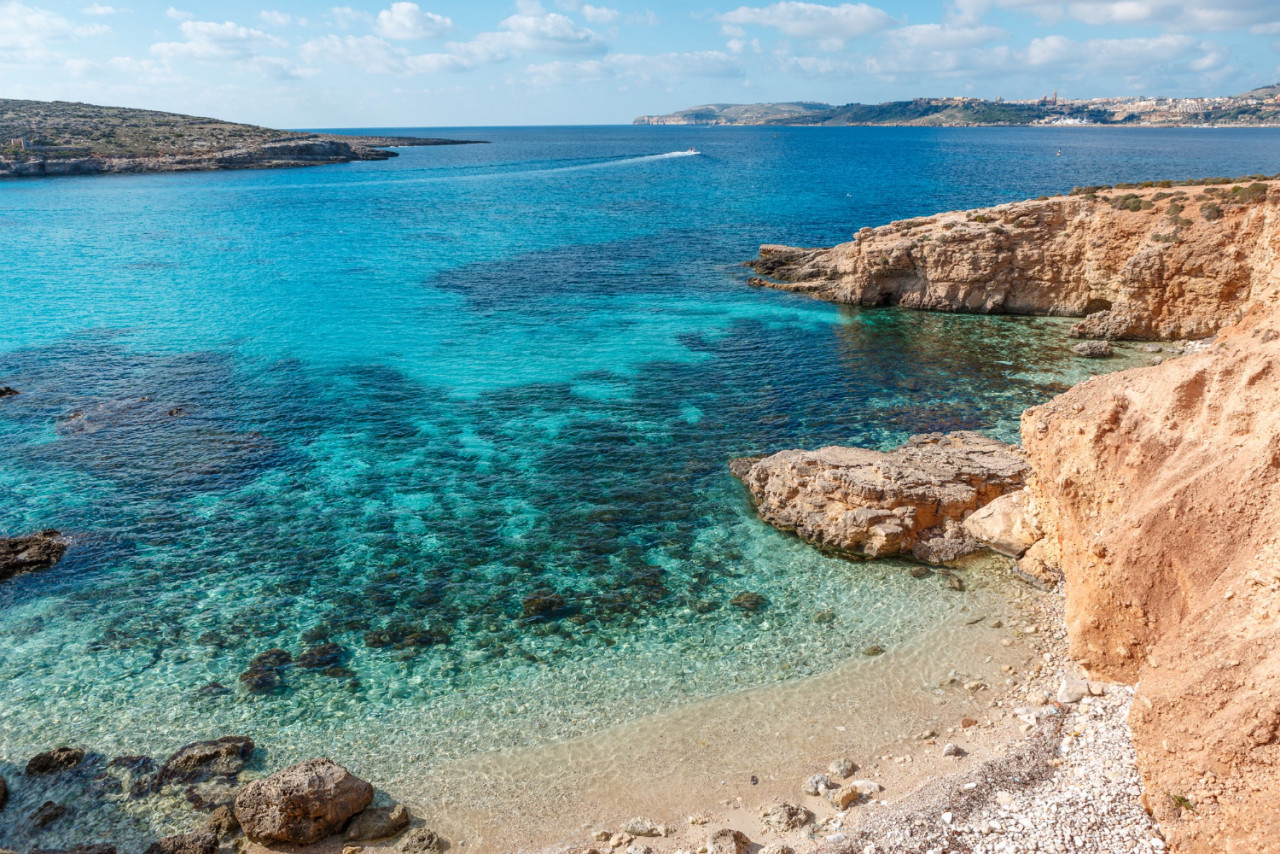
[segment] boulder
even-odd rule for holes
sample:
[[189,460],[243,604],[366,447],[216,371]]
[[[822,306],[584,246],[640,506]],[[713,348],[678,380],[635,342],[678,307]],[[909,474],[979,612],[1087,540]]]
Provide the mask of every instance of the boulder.
[[217,854],[219,846],[219,837],[213,833],[205,830],[190,833],[165,837],[152,844],[146,849],[145,854]]
[[794,830],[809,822],[814,815],[806,808],[786,802],[782,802],[763,809],[760,820],[767,826],[781,832]]
[[916,553],[917,557],[940,563],[978,548],[959,525],[966,516],[1001,496],[1023,487],[1030,469],[1021,449],[973,432],[913,436],[904,446],[888,452],[835,446],[812,451],[784,451],[762,459],[747,468],[742,478],[762,519],[811,543],[849,553],[881,557]]
[[219,806],[211,812],[205,824],[205,830],[214,834],[220,839],[233,835],[240,830],[239,824],[235,817],[233,809],[229,806]]
[[708,839],[707,848],[707,854],[746,854],[750,851],[751,845],[749,838],[739,831],[728,829],[721,829],[715,833]]
[[86,754],[85,750],[78,748],[72,748],[63,746],[37,755],[29,760],[26,766],[25,773],[29,776],[50,774],[76,767],[82,762]]
[[220,778],[224,779],[233,778],[244,768],[254,753],[255,745],[252,739],[242,736],[225,736],[214,740],[193,742],[184,746],[168,757],[161,767],[156,780],[156,788],[168,784],[179,785],[190,785]]
[[1088,358],[1108,358],[1114,355],[1113,349],[1108,341],[1100,340],[1088,340],[1074,345],[1071,349],[1077,355]]
[[66,552],[68,541],[57,530],[50,529],[25,537],[9,538],[0,538],[0,583],[18,574],[46,569],[58,563]]
[[234,809],[235,817],[248,837],[257,843],[282,842],[293,844],[310,844],[339,831],[350,818],[365,809],[373,799],[373,786],[327,758],[317,758],[291,766],[243,787],[235,798]]
[[977,510],[964,521],[963,526],[966,533],[982,545],[1006,556],[1020,559],[1043,535],[1036,518],[1033,499],[1029,489],[1024,488],[1003,495]]
[[345,831],[344,838],[349,841],[363,841],[381,839],[391,837],[401,832],[409,825],[410,815],[406,807],[401,804],[392,806],[367,808],[352,820]]

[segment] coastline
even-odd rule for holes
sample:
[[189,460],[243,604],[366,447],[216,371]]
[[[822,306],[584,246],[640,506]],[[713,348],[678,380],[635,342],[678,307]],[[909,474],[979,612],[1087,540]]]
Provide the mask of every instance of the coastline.
[[0,179],[15,179],[116,174],[142,174],[253,169],[290,168],[385,160],[398,156],[391,148],[402,147],[483,144],[481,140],[457,140],[433,138],[365,136],[347,136],[336,134],[309,134],[264,144],[197,153],[115,156],[86,155],[69,157],[35,156],[24,158],[0,158]]
[[[905,820],[910,821],[923,820],[922,810],[932,809],[927,804],[939,802],[929,800],[929,793],[921,790],[918,802],[906,794],[916,783],[924,783],[944,772],[973,759],[974,765],[989,756],[994,760],[1003,752],[1018,752],[1024,750],[1020,745],[1029,743],[1017,739],[1032,732],[1047,733],[1051,738],[1042,737],[1035,750],[1040,751],[1046,746],[1053,748],[1053,739],[1060,735],[1062,717],[1055,716],[1041,719],[1037,713],[1037,723],[1028,723],[1020,709],[1026,709],[1028,705],[1041,710],[1047,706],[1057,709],[1049,698],[1054,696],[1062,675],[1075,672],[1075,666],[1065,659],[1067,632],[1058,628],[1063,625],[1064,616],[1053,609],[1062,596],[1067,596],[1069,608],[1071,597],[1076,597],[1078,609],[1082,583],[1088,583],[1088,576],[1110,552],[1124,550],[1126,538],[1116,527],[1109,528],[1107,539],[1098,538],[1102,545],[1102,552],[1095,549],[1087,552],[1082,547],[1083,535],[1063,524],[1051,534],[1058,549],[1068,547],[1076,550],[1067,554],[1059,553],[1056,559],[1070,570],[1066,589],[1056,594],[1035,596],[1046,608],[1043,618],[1030,618],[1020,615],[1011,618],[1001,609],[992,615],[982,614],[986,620],[996,619],[1007,624],[997,627],[988,622],[964,623],[965,628],[948,624],[946,631],[987,633],[986,628],[1002,634],[994,634],[998,647],[987,654],[992,658],[982,661],[982,667],[1000,665],[999,673],[968,681],[982,682],[989,687],[968,689],[960,673],[956,675],[964,694],[954,690],[956,702],[984,704],[994,718],[991,728],[1001,738],[994,738],[989,755],[981,742],[963,743],[957,739],[952,742],[968,752],[968,757],[942,756],[936,751],[942,746],[942,738],[955,739],[956,732],[946,732],[946,728],[955,729],[955,725],[945,722],[940,732],[947,735],[930,739],[914,739],[920,744],[914,744],[910,733],[895,736],[892,729],[879,730],[868,726],[863,732],[850,734],[847,725],[845,732],[832,738],[839,745],[837,749],[806,751],[808,738],[797,746],[796,738],[806,733],[804,728],[814,721],[812,709],[821,709],[821,715],[830,713],[831,694],[823,694],[823,690],[834,687],[823,682],[826,676],[814,677],[801,683],[786,683],[740,694],[732,694],[674,712],[653,717],[609,732],[602,742],[593,737],[543,748],[536,748],[531,752],[491,754],[465,766],[449,776],[462,779],[465,786],[453,794],[431,791],[420,795],[409,791],[414,777],[411,770],[403,778],[381,779],[374,780],[390,794],[402,799],[414,807],[415,816],[425,817],[433,828],[438,829],[460,845],[465,842],[468,850],[487,850],[483,846],[493,843],[496,850],[512,850],[510,845],[529,846],[520,850],[534,850],[540,845],[576,845],[575,850],[584,852],[592,847],[590,839],[600,824],[616,830],[625,822],[630,813],[637,813],[643,810],[656,822],[674,813],[667,805],[675,798],[682,797],[687,801],[690,790],[696,793],[695,806],[711,798],[713,805],[705,808],[709,813],[708,824],[672,825],[679,828],[678,832],[661,838],[672,842],[640,842],[636,840],[624,841],[618,846],[608,847],[628,849],[632,842],[637,842],[636,848],[648,847],[652,850],[667,850],[670,846],[680,845],[686,850],[698,847],[700,839],[713,829],[725,826],[740,830],[754,840],[773,842],[773,838],[761,830],[756,814],[756,806],[761,806],[776,798],[797,802],[796,785],[803,777],[786,770],[759,772],[755,765],[767,765],[771,768],[799,770],[799,763],[807,764],[814,773],[822,770],[822,761],[835,754],[845,753],[864,767],[856,772],[859,777],[874,779],[886,788],[885,797],[872,797],[874,801],[889,801],[890,807],[878,807],[868,802],[854,808],[847,817],[854,820],[866,819],[869,827],[855,826],[853,833],[845,833],[846,839],[825,840],[831,846],[853,845],[863,840],[857,833],[876,834],[875,812],[900,807],[914,811]],[[1176,393],[1168,396],[1176,398],[1177,408],[1177,421],[1196,418],[1200,408],[1211,410],[1221,402],[1220,398],[1215,400],[1218,387],[1204,378],[1219,369],[1230,347],[1258,347],[1250,338],[1266,344],[1275,339],[1274,331],[1265,326],[1259,327],[1255,316],[1251,327],[1248,323],[1238,328],[1231,325],[1229,316],[1239,312],[1248,312],[1257,307],[1249,305],[1268,293],[1260,287],[1250,288],[1238,302],[1234,301],[1225,307],[1229,309],[1223,316],[1228,320],[1221,322],[1218,314],[1192,318],[1193,322],[1207,322],[1214,332],[1222,330],[1222,341],[1211,346],[1209,352],[1193,359],[1181,360],[1162,368],[1155,366],[1100,378],[1078,386],[1062,398],[1028,411],[1024,418],[1024,437],[1045,434],[1048,438],[1038,441],[1042,472],[1053,470],[1051,465],[1058,464],[1069,470],[1081,460],[1098,449],[1084,446],[1085,440],[1069,454],[1064,452],[1055,460],[1053,443],[1060,435],[1075,434],[1074,428],[1078,426],[1080,435],[1085,435],[1110,449],[1113,445],[1107,443],[1119,443],[1140,432],[1131,427],[1143,427],[1142,419],[1157,410],[1148,405],[1145,412],[1139,405],[1131,412],[1115,403],[1125,395],[1119,391],[1112,393],[1110,389],[1127,389],[1129,394],[1141,394],[1145,383],[1153,382],[1153,377],[1160,377],[1177,372],[1185,381],[1176,386]],[[680,778],[672,779],[672,768],[678,765],[669,759],[673,755],[678,759],[697,754],[700,750],[711,749],[717,742],[702,743],[707,740],[703,735],[709,722],[726,719],[733,722],[733,727],[717,730],[714,734],[724,739],[722,743],[726,748],[749,750],[749,754],[744,761],[722,762],[726,784],[722,787],[714,778],[719,776],[714,765],[710,765],[713,773],[700,779]],[[1128,707],[1127,689],[1118,688],[1113,684],[1102,688],[1102,696],[1110,699],[1085,702],[1083,696],[1074,703],[1069,702],[1064,704],[1070,706],[1080,703],[1092,708],[1096,705],[1101,710],[1100,714],[1110,720],[1122,715]],[[839,691],[852,691],[856,696],[848,699],[850,706],[854,699],[870,696],[883,707],[883,714],[892,715],[896,724],[901,717],[901,707],[886,701],[886,693],[875,689],[873,680],[861,681],[850,678],[849,683],[833,686]],[[1090,631],[1088,626],[1081,627],[1081,612],[1077,611],[1075,620],[1072,625],[1075,659],[1089,662],[1090,666],[1106,668],[1109,656],[1118,656],[1113,647],[1100,647],[1086,658],[1079,654],[1088,647],[1082,645],[1080,633]],[[910,656],[910,643],[902,650],[891,650],[889,654],[876,659],[860,660],[838,670],[842,677],[848,677],[850,669],[863,673],[903,662],[898,656]],[[752,739],[773,726],[775,721],[798,721],[791,729],[779,729],[787,737],[778,737],[782,742],[775,757],[771,759],[770,750],[761,751],[758,746],[751,744]],[[1049,499],[1057,501],[1061,506],[1054,511],[1057,518],[1070,520],[1070,514],[1076,511],[1072,495],[1064,496],[1053,492],[1058,481],[1040,484]],[[977,822],[984,822],[990,831],[990,819],[982,816],[991,803],[985,802],[973,811],[973,824],[955,828],[957,833],[970,832],[985,836]],[[501,814],[503,821],[513,822],[514,832],[505,830],[502,826],[490,825],[475,836],[465,829],[483,824],[476,815],[485,816]],[[574,808],[583,806],[591,808],[590,816],[584,811],[582,824],[592,825],[575,828],[572,836],[564,831],[564,826],[573,822],[571,811],[553,812],[567,804]],[[1142,658],[1148,655],[1147,641],[1142,641],[1131,651],[1126,644],[1125,659],[1129,659],[1132,652],[1137,652],[1137,661],[1122,665],[1132,673],[1143,664]],[[1247,372],[1250,386],[1262,383],[1265,391],[1269,366],[1264,360],[1260,368],[1255,363]],[[1142,614],[1141,622],[1147,623],[1153,635],[1157,635],[1154,626],[1169,632],[1165,613]],[[602,702],[625,702],[625,698],[610,691],[606,676],[602,678],[599,690]],[[1118,502],[1115,496],[1100,502],[1093,518],[1113,512],[1112,504],[1125,505],[1123,494]],[[1111,791],[1104,782],[1100,791],[1107,792],[1128,807],[1133,806],[1131,799],[1136,798],[1132,791]],[[960,811],[945,810],[951,817],[950,821],[940,815],[929,817],[936,826],[939,822],[949,827],[953,825],[958,815],[968,821]],[[1156,227],[1164,228],[1166,220],[1177,218],[1177,212],[1171,218],[1161,209],[1150,214]],[[1250,218],[1257,207],[1242,206],[1239,218],[1232,211],[1231,222]],[[566,768],[577,769],[578,765],[586,768],[581,780],[567,780]],[[833,832],[828,836],[836,836],[845,831],[846,827],[835,828],[830,825],[830,816],[819,813],[818,821],[824,822]],[[1032,703],[1023,704],[1033,692],[1043,692],[1047,701],[1039,706]],[[968,654],[973,652],[962,644],[943,644],[947,652],[962,651]],[[1155,241],[1161,245],[1149,247],[1158,253],[1163,252],[1159,257],[1168,258],[1172,252],[1160,241]],[[1214,591],[1214,595],[1230,603],[1237,593],[1236,588],[1225,591],[1233,595],[1219,596],[1223,591],[1219,589]],[[1087,732],[1085,722],[1077,721],[1081,716],[1078,712],[1068,721],[1071,728],[1082,727]],[[953,637],[940,628],[941,635],[930,634],[933,644]],[[1053,767],[1053,760],[1062,758],[1049,749],[1043,764]],[[534,796],[528,801],[523,800],[522,792],[529,790],[547,799],[539,802]],[[834,718],[824,719],[820,717],[816,721],[818,725],[829,726],[836,732]],[[644,789],[645,785],[656,782],[671,785],[671,789]],[[759,779],[753,786],[748,779],[742,783],[742,777],[753,770]],[[1137,710],[1136,717],[1141,719],[1144,695],[1138,692],[1139,704],[1133,707]],[[776,688],[780,696],[762,699],[758,692],[767,692]],[[801,844],[810,844],[807,829],[797,841]],[[1157,681],[1162,674],[1146,671],[1150,681]],[[821,806],[822,801],[801,800],[806,806]],[[537,836],[549,821],[551,825],[545,838]],[[673,740],[669,737],[672,730],[682,732],[682,738]],[[930,673],[924,683],[934,685],[938,678]],[[1268,743],[1263,732],[1259,737],[1259,745],[1264,748]],[[683,805],[672,821],[677,822],[686,810]],[[1070,429],[1059,430],[1060,420],[1068,421]],[[352,757],[340,757],[353,763],[352,767],[358,770],[357,760]],[[895,757],[911,756],[913,761],[894,761]],[[1014,802],[1002,803],[997,797],[996,806],[1009,807]],[[981,677],[988,673],[986,669],[969,674]],[[883,731],[888,735],[879,742],[876,733]],[[1121,780],[1110,780],[1118,786],[1128,781],[1127,777]],[[640,799],[653,794],[659,799],[651,801]],[[1158,850],[1164,846],[1151,842],[1151,850]],[[1253,424],[1249,422],[1245,434],[1253,433]],[[798,711],[803,718],[785,717]],[[1174,323],[1181,323],[1189,319],[1174,317]],[[1107,473],[1106,464],[1099,464],[1100,472]],[[1024,654],[1020,657],[1004,658],[1005,655],[1014,656],[1016,651]],[[1087,523],[1089,536],[1093,536],[1092,523]],[[729,777],[734,777],[739,781],[729,786]],[[585,796],[574,787],[585,786]],[[1032,619],[1032,625],[1020,625],[1026,619]],[[1186,239],[1197,238],[1197,233],[1191,232]],[[1151,708],[1150,696],[1146,696],[1147,709]],[[1005,688],[993,689],[989,686],[1003,684]],[[1023,733],[1023,726],[1031,726],[1029,733]],[[854,736],[865,737],[866,741],[855,741]],[[1211,502],[1205,512],[1214,513]],[[1116,675],[1113,663],[1113,669],[1101,671]],[[1007,672],[1004,667],[1013,667],[1016,673]],[[1264,604],[1260,606],[1262,615],[1267,615]],[[983,722],[979,721],[979,728],[969,727],[976,732],[980,730]],[[898,779],[893,776],[897,770],[903,773]],[[722,788],[729,790],[722,797],[719,791]],[[741,805],[735,809],[738,797],[742,798]],[[1258,431],[1265,434],[1267,428],[1263,425]],[[1253,659],[1241,658],[1251,666]],[[1109,312],[1114,309],[1110,305],[1102,311]],[[1011,640],[1010,645],[1002,644],[1001,640]],[[891,847],[886,850],[913,850]],[[331,841],[325,844],[332,848],[336,843]],[[1123,428],[1117,428],[1125,418],[1134,420],[1123,421]],[[1166,663],[1170,660],[1162,654],[1161,659]],[[1100,312],[1085,312],[1086,317]],[[953,717],[953,710],[948,710],[948,718]],[[1207,386],[1213,393],[1203,393]],[[1234,666],[1240,666],[1240,660],[1235,660]],[[603,812],[606,818],[595,818]],[[865,850],[852,846],[849,850]],[[992,798],[996,797],[997,790],[992,791]],[[1152,355],[1152,360],[1164,358]],[[1253,593],[1239,596],[1244,599]],[[1154,646],[1158,637],[1149,643]],[[1102,739],[1102,746],[1106,747],[1106,740]],[[1149,195],[1154,195],[1159,190],[1153,190]],[[1151,661],[1160,662],[1152,655]],[[1025,676],[1032,681],[1021,681]],[[1024,593],[1024,599],[1033,594]],[[1121,307],[1117,299],[1115,308]],[[1016,218],[1009,225],[1016,225]],[[515,844],[514,839],[524,840]],[[789,686],[789,692],[781,689]],[[684,717],[685,712],[693,718]],[[1158,219],[1163,213],[1165,219]],[[1008,691],[1002,695],[998,691]],[[1157,703],[1162,699],[1157,695]],[[899,803],[899,793],[903,802]],[[1199,391],[1195,390],[1198,381]],[[1243,435],[1237,431],[1234,435]],[[1072,841],[1078,847],[1080,843]]]

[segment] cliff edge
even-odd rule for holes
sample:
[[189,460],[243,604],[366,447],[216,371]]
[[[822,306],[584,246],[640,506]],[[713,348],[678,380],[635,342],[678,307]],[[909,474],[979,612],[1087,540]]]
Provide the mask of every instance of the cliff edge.
[[[829,249],[763,247],[755,269],[790,282],[776,285],[843,302],[946,310],[1084,315],[1077,334],[1137,338],[1217,336],[1206,348],[1181,359],[1093,378],[1023,415],[1021,434],[1031,468],[1025,505],[1042,537],[1019,563],[1030,575],[1063,577],[1070,653],[1094,675],[1136,684],[1130,723],[1148,807],[1175,851],[1255,853],[1280,849],[1280,585],[1280,189],[1270,182],[1114,191],[1095,189],[1072,196],[941,215],[859,232],[858,241]],[[978,513],[968,512],[964,528],[982,541]],[[1017,522],[1012,493],[1001,513]]]
[[1238,183],[1122,188],[1080,188],[1075,194],[949,213],[859,230],[854,241],[826,249],[764,245],[750,266],[761,275],[752,284],[806,293],[841,303],[870,306],[892,305],[925,310],[1082,317],[1072,332],[1079,337],[1149,340],[1206,337],[1240,318],[1249,305],[1272,298],[1280,289],[1280,272],[1272,239],[1280,211],[1280,184],[1247,180]]

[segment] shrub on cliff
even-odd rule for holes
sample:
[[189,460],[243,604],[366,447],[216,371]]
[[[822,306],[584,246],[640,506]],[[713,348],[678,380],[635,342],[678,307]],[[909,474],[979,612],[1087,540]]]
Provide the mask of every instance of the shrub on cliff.
[[1221,206],[1213,202],[1206,202],[1201,204],[1199,209],[1202,217],[1208,221],[1212,221],[1220,219],[1223,215]]

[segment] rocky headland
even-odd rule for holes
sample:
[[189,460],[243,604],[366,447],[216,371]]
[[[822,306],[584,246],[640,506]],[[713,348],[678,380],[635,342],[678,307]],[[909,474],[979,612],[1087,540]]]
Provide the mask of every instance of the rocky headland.
[[164,112],[73,103],[0,99],[0,179],[79,175],[275,168],[384,160],[397,156],[392,147],[467,144],[475,141],[417,137],[397,137],[299,133]]
[[854,240],[828,249],[764,245],[751,265],[760,275],[753,284],[806,293],[845,304],[962,312],[1080,317],[1072,333],[1081,338],[1155,340],[1203,338],[1240,319],[1246,307],[1280,288],[1280,271],[1274,263],[1275,220],[1280,207],[1270,182],[1248,179],[1237,183],[1077,189],[1073,194],[942,214],[859,230]]
[[[1174,850],[1193,852],[1265,851],[1280,847],[1280,819],[1273,807],[1280,785],[1280,416],[1280,188],[1268,181],[1087,189],[1068,196],[947,214],[860,231],[856,241],[827,250],[764,246],[754,266],[768,284],[846,303],[936,310],[1080,316],[1075,335],[1152,340],[1216,336],[1180,359],[1094,378],[1024,414],[1021,430],[1027,465],[1015,485],[1004,465],[993,468],[979,498],[960,508],[960,526],[973,541],[1019,560],[1022,573],[1049,583],[1061,576],[1069,654],[1091,677],[1130,683],[1135,694],[1128,720],[1142,783],[1142,803]],[[872,554],[891,538],[866,532],[887,524],[912,535],[902,519],[919,514],[918,473],[894,468],[906,448],[884,454],[856,449],[784,452],[734,467],[758,503],[762,518],[822,544],[834,537]],[[850,491],[850,460],[861,461],[860,479],[891,471],[901,481],[888,489]],[[952,481],[929,482],[935,508],[947,507]],[[954,459],[931,467],[960,471],[970,459],[962,441]]]

